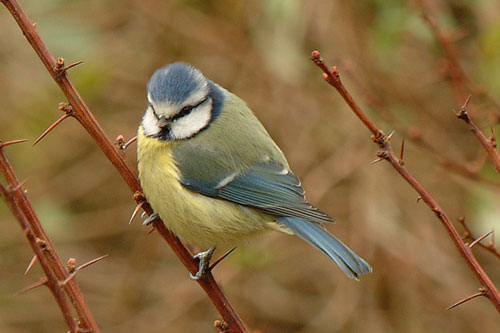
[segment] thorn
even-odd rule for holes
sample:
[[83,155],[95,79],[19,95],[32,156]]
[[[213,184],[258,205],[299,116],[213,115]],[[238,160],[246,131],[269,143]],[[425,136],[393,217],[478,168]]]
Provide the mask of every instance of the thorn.
[[71,280],[76,276],[77,271],[75,271],[69,275],[64,281],[60,282],[59,283],[60,286],[64,286]]
[[493,230],[490,231],[482,236],[473,241],[469,246],[469,248],[471,248],[476,245],[476,244],[480,242],[488,236],[493,233]]
[[381,157],[378,157],[378,158],[370,162],[372,164],[378,163],[379,162],[383,160]]
[[14,192],[21,188],[27,183],[30,178],[29,176],[28,178],[27,178],[23,181],[17,185],[13,188],[12,187],[11,191]]
[[224,255],[219,258],[214,262],[210,265],[209,270],[210,271],[214,269],[218,264],[233,252],[236,248],[235,246],[234,248],[233,248],[225,253]]
[[47,284],[48,280],[46,277],[42,277],[41,279],[40,277],[40,281],[26,288],[15,294],[17,296],[27,292],[35,289],[39,287]]
[[[102,256],[101,256],[90,261],[75,268],[74,267],[74,271],[63,281],[58,283],[60,284],[58,285],[65,285],[71,280],[75,277],[78,272],[104,259],[110,255],[107,254]],[[73,259],[74,261],[74,258],[70,258],[70,260],[68,260],[68,262]]]
[[147,214],[146,211],[143,211],[141,214],[141,218],[144,218],[146,215]]
[[35,21],[32,25],[35,30],[37,26],[37,24]]
[[0,149],[2,149],[7,146],[16,144],[21,143],[28,141],[28,139],[18,139],[20,140],[15,140],[4,142],[2,143],[0,139]]
[[58,125],[63,121],[72,115],[70,113],[66,113],[57,120],[50,126],[35,140],[32,146],[34,147],[38,142],[39,142],[48,134]]
[[137,216],[138,211],[141,209],[145,202],[146,201],[141,201],[143,202],[138,203],[135,208],[129,220],[129,224],[131,224],[136,216]]
[[403,136],[402,140],[400,154],[400,160],[401,162],[405,159],[403,158],[404,156],[405,143],[405,139]]
[[105,254],[86,263],[81,265],[80,266],[75,269],[77,270],[82,270],[104,259],[110,256],[108,255],[110,254]]
[[129,141],[125,143],[122,149],[122,150],[126,150],[130,144],[131,144],[137,140],[137,136],[134,136],[134,137],[129,140]]
[[75,62],[65,67],[64,66],[63,72],[65,72],[72,68],[73,68],[83,63],[83,61],[79,61]]
[[466,109],[469,104],[470,101],[472,96],[473,95],[469,94],[464,103],[462,107],[462,109]]
[[148,234],[148,236],[152,234],[153,233],[155,229],[154,226],[148,231],[147,236]]
[[456,113],[456,116],[460,119],[464,120],[468,122],[470,121],[470,119],[467,112],[467,107],[469,103],[472,96],[470,95],[469,95],[458,113]]
[[422,199],[422,197],[420,196],[416,198],[418,199],[416,201],[417,203],[421,201]]
[[486,295],[486,291],[484,288],[480,288],[478,293],[474,294],[463,299],[455,303],[447,308],[446,310],[450,310],[471,300],[480,296],[484,296]]
[[36,254],[35,254],[31,260],[24,273],[25,277],[27,275],[36,262],[38,258]]
[[390,132],[387,137],[386,140],[389,141],[391,140],[393,135],[394,135],[395,131],[396,130],[394,130]]

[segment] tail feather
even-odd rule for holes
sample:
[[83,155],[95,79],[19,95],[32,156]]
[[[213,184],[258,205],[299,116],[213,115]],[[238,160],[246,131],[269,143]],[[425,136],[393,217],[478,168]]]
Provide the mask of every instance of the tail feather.
[[289,228],[298,236],[328,255],[345,273],[349,277],[358,280],[358,276],[361,274],[371,273],[372,269],[369,264],[350,249],[337,238],[326,231],[321,224],[307,221],[293,217],[280,217],[276,219]]

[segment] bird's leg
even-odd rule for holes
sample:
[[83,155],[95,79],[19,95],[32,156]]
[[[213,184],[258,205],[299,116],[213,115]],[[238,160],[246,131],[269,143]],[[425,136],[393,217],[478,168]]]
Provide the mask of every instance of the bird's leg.
[[146,218],[143,222],[143,223],[141,224],[146,226],[151,224],[155,219],[159,217],[159,215],[155,212],[154,212]]
[[199,261],[199,265],[197,273],[194,275],[190,273],[190,278],[193,280],[198,280],[204,276],[210,269],[210,261],[215,251],[215,246],[211,246],[208,250],[201,252],[198,253],[193,257],[198,259]]

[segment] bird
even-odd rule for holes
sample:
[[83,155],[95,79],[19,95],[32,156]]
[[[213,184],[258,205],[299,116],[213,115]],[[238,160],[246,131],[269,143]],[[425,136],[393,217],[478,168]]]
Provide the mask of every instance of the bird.
[[283,153],[254,114],[242,99],[205,77],[198,68],[183,62],[174,62],[155,71],[147,85],[147,108],[138,129],[137,142],[138,174],[144,194],[154,211],[147,222],[159,216],[169,230],[182,240],[208,250],[198,253],[199,268],[196,274],[191,274],[192,280],[200,279],[208,269],[208,263],[216,247],[243,244],[269,231],[277,231],[298,236],[324,253],[335,262],[348,277],[358,280],[361,274],[371,273],[372,269],[369,264],[341,241],[326,230],[323,224],[334,222],[331,218],[309,203],[299,178],[294,175]]

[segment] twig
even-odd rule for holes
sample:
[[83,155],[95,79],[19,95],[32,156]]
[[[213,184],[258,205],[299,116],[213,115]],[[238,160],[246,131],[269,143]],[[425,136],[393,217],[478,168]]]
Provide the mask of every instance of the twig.
[[58,281],[64,281],[68,275],[50,239],[45,232],[28,199],[18,179],[3,150],[8,144],[0,145],[0,171],[4,176],[9,186],[10,190],[0,184],[0,191],[1,195],[20,224],[32,248],[46,275],[46,280],[43,284],[48,286],[55,298],[59,306],[67,324],[71,332],[76,332],[79,326],[73,317],[72,308],[65,295],[66,292],[77,313],[83,329],[91,330],[93,332],[100,332],[91,312],[85,302],[82,294],[77,284],[73,281],[65,286],[60,286]]
[[[490,234],[488,233],[486,234],[481,237],[477,238],[474,236],[470,229],[467,225],[465,221],[465,219],[462,215],[462,217],[458,218],[458,222],[462,225],[465,231],[464,235],[462,237],[463,240],[470,240],[472,243],[468,246],[472,247],[472,244],[476,245],[490,252],[498,258],[500,259],[500,250],[496,248],[494,240],[494,233],[492,233],[492,240],[486,245],[480,242],[482,237],[486,235],[486,236]],[[478,239],[480,239],[479,241],[478,243]]]
[[500,311],[500,294],[495,286],[487,274],[474,256],[471,250],[462,240],[460,235],[449,218],[429,192],[412,176],[406,168],[401,160],[399,160],[393,151],[390,143],[386,139],[385,135],[365,114],[355,102],[342,83],[340,79],[339,73],[335,67],[330,71],[323,61],[318,51],[313,51],[311,59],[324,73],[324,77],[327,82],[334,87],[351,108],[352,110],[371,132],[373,134],[372,139],[380,148],[377,156],[388,161],[391,165],[419,194],[421,198],[431,209],[436,215],[446,229],[450,237],[461,255],[484,288],[486,295],[499,313]]
[[60,282],[61,285],[66,285],[69,281],[75,277],[78,272],[102,260],[108,257],[107,253],[106,255],[101,256],[90,261],[77,267],[74,267],[74,261],[77,261],[73,258],[71,258],[71,261],[67,263],[69,264],[67,265],[71,267],[67,270],[71,273],[64,281]]
[[[69,79],[65,70],[60,70],[63,65],[60,60],[58,63],[44,44],[35,28],[27,17],[17,0],[0,0],[7,8],[18,24],[26,38],[66,97],[73,110],[72,114],[92,137],[103,152],[119,172],[134,194],[142,191],[135,174],[128,165],[124,157],[107,136]],[[211,274],[206,274],[203,279],[196,280],[208,295],[230,329],[234,332],[244,332],[248,331],[246,327],[219,287]],[[154,227],[166,241],[191,274],[195,274],[198,269],[198,263],[175,235],[168,230],[160,219],[156,219],[153,223]],[[152,214],[152,209],[148,204],[144,204],[143,208],[148,214]]]
[[[465,98],[466,100],[462,109],[465,114],[462,118],[462,110],[457,116],[465,121],[470,127],[472,131],[488,154],[498,172],[500,173],[500,156],[496,147],[496,143],[494,137],[489,140],[470,119],[465,109],[470,99],[470,94],[467,98],[466,91],[465,81],[469,81],[474,85],[473,81],[467,77],[459,62],[454,44],[450,37],[440,29],[434,16],[424,2],[424,0],[417,0],[416,3],[421,9],[422,16],[431,29],[444,52],[448,65],[448,71],[457,101],[462,102]],[[494,105],[498,109],[499,105],[490,97],[486,94],[484,94],[493,106]]]
[[469,244],[469,248],[471,248],[482,241],[483,240],[494,232],[494,230],[491,230],[480,237],[476,239],[471,243]]
[[455,303],[447,308],[446,310],[450,310],[459,306],[471,300],[481,296],[486,296],[486,292],[482,287],[479,292],[465,298]]
[[443,50],[447,64],[447,71],[457,100],[462,101],[465,99],[467,90],[464,83],[465,79],[465,75],[460,65],[454,44],[449,35],[444,33],[437,24],[437,21],[424,2],[424,0],[417,0],[416,2],[421,11],[421,15],[431,29],[438,42]]
[[[496,181],[486,178],[479,174],[479,170],[485,162],[486,153],[478,155],[478,160],[472,163],[468,163],[464,166],[462,162],[456,160],[446,156],[444,153],[438,150],[431,144],[425,141],[420,130],[415,128],[410,130],[408,130],[403,127],[396,127],[398,132],[405,137],[409,138],[413,142],[426,149],[438,158],[440,166],[461,176],[477,182],[498,188],[500,187],[500,183]],[[391,110],[381,101],[377,95],[373,94],[367,86],[357,77],[351,68],[348,72],[351,80],[354,80],[357,86],[362,89],[362,95],[369,104],[375,108],[381,111],[384,119],[389,122],[394,122],[395,118]],[[380,160],[378,159],[373,162]]]
[[493,135],[492,139],[488,139],[472,120],[469,115],[467,111],[467,107],[470,101],[471,96],[469,95],[460,110],[457,114],[457,118],[464,120],[466,124],[468,124],[471,130],[484,149],[488,154],[496,170],[500,173],[500,155],[497,149],[496,140]]

